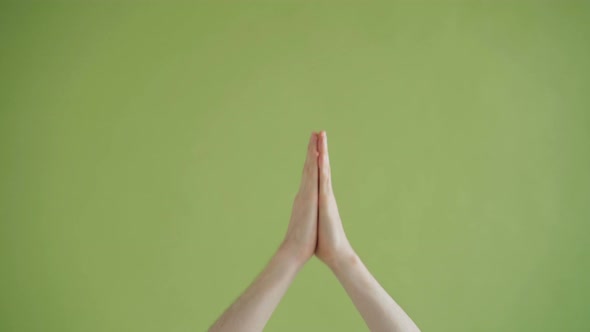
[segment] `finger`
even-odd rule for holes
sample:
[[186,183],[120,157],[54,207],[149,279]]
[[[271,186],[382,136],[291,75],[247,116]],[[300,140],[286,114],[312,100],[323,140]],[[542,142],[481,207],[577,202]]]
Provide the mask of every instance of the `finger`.
[[301,189],[306,189],[311,188],[315,186],[317,187],[318,169],[317,163],[318,155],[317,147],[318,135],[314,132],[312,132],[308,144],[305,165],[304,163],[304,167],[301,185]]
[[325,193],[331,192],[331,172],[329,159],[328,148],[327,135],[325,131],[321,131],[319,135],[319,167],[320,171],[319,174],[320,192]]

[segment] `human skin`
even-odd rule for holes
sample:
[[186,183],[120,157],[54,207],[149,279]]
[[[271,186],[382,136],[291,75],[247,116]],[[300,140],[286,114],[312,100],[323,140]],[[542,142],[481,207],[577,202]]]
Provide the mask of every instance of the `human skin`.
[[300,269],[314,254],[317,241],[318,201],[318,166],[317,133],[312,133],[308,143],[306,159],[299,190],[294,200],[292,212],[286,234],[279,248],[266,267],[246,290],[222,315],[208,331],[212,332],[233,331],[262,331],[271,315]]
[[371,331],[420,331],[415,324],[403,310],[389,295],[377,281],[362,262],[351,246],[344,231],[332,187],[331,172],[326,131],[312,134],[308,144],[307,155],[300,187],[293,204],[293,209],[285,238],[276,253],[262,272],[246,290],[222,315],[209,330],[213,332],[228,331],[262,331],[271,315],[300,269],[314,254],[331,269],[350,297]]
[[331,172],[328,150],[328,145],[326,131],[321,131],[318,142],[319,158],[319,211],[317,257],[325,263],[333,272],[344,288],[371,331],[419,331],[418,327],[377,281],[362,262],[351,246],[345,234],[332,187]]

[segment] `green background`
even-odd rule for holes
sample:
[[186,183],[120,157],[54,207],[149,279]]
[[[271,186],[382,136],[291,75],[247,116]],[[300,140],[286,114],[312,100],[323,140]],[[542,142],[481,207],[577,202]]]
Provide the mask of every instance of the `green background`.
[[[370,270],[424,331],[590,331],[590,244],[590,6],[581,2],[404,2],[370,3],[297,1],[276,3],[95,2],[0,3],[0,331],[204,331],[259,273],[282,240],[300,178],[309,132],[324,129],[329,133],[335,191],[348,237]],[[266,327],[268,331],[359,331],[367,328],[331,272],[314,258],[301,272]]]

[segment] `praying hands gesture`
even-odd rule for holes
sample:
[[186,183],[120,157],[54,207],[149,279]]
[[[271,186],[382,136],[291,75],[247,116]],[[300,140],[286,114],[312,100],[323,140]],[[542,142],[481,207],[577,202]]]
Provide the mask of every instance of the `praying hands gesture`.
[[293,205],[293,209],[285,238],[276,253],[262,272],[246,290],[222,315],[209,330],[210,332],[241,331],[253,332],[262,330],[299,270],[314,254],[332,270],[350,297],[371,331],[419,331],[418,327],[382,287],[363,264],[348,241],[340,218],[336,201],[332,188],[327,138],[325,131],[311,134],[308,146],[301,184]]

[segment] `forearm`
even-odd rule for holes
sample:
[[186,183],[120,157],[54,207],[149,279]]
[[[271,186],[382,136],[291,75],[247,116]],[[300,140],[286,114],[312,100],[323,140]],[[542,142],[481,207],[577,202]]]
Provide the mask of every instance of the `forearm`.
[[355,253],[350,253],[331,266],[331,268],[342,285],[352,300],[355,306],[362,316],[371,331],[394,331],[398,332],[407,331],[419,331],[417,326],[403,310],[388,294],[373,276]]
[[210,332],[233,331],[262,331],[264,327],[294,278],[301,266],[300,261],[286,249],[280,248],[270,261],[266,267],[248,288],[223,314],[209,330]]

